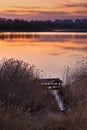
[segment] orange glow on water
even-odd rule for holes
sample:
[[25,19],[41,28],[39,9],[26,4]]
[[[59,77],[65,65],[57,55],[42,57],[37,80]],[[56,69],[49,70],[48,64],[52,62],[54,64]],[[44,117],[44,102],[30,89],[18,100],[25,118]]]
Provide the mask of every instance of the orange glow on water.
[[[87,38],[87,34],[81,33],[83,34],[76,33],[78,34],[72,33],[64,33],[66,34],[60,33],[25,33],[27,34],[19,33],[13,33],[15,37],[11,37],[10,33],[4,34],[4,38],[0,38],[0,59],[2,59],[4,57],[11,58],[11,57],[15,58],[19,58],[30,63],[35,65],[39,68],[44,70],[45,73],[46,71],[48,75],[57,76],[61,77],[62,74],[64,69],[64,66],[68,65],[68,64],[80,59],[85,58],[87,58],[87,42],[86,44]],[[0,36],[2,35],[1,33]],[[8,34],[8,39],[7,37]],[[18,35],[19,37],[16,36]]]

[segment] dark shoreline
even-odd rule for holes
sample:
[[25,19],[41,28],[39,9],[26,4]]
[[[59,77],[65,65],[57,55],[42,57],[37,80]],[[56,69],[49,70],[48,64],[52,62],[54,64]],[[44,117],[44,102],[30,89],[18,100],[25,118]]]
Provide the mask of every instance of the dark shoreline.
[[75,32],[83,33],[87,33],[87,29],[83,30],[85,29],[60,29],[56,30],[46,30],[42,31],[44,30],[39,31],[31,30],[33,31],[25,30],[1,30],[0,33],[5,32],[31,32],[29,33],[36,32],[73,32],[77,33]]
[[87,32],[87,19],[78,19],[74,20],[74,21],[69,19],[65,20],[58,20],[58,19],[53,21],[49,20],[45,21],[41,21],[35,20],[30,21],[18,19],[13,19],[15,20],[10,19],[6,19],[2,18],[1,20],[0,18],[0,32]]

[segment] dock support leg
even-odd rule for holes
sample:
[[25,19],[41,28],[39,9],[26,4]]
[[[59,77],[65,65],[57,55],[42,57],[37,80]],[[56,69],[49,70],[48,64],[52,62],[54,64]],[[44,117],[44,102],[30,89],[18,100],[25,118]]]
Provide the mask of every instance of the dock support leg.
[[57,101],[60,111],[65,112],[66,110],[65,106],[64,105],[63,98],[59,91],[60,90],[51,90],[52,95],[56,96],[55,97],[56,102]]

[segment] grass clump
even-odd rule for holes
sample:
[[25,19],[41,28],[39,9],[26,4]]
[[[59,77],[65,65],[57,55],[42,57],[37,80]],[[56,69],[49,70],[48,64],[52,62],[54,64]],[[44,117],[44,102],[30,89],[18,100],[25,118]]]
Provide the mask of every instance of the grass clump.
[[58,111],[58,107],[54,97],[51,95],[49,91],[45,88],[38,82],[39,76],[37,69],[35,67],[28,64],[20,60],[10,59],[5,59],[1,62],[0,67],[0,128],[3,130],[87,130],[87,78],[87,65],[86,61],[77,62],[75,65],[74,69],[69,69],[67,79],[68,77],[68,81],[61,90],[62,92],[65,105],[68,109],[70,106],[70,110],[65,114],[62,114],[62,113]]
[[67,76],[68,80],[69,79],[65,86],[64,87],[63,94],[66,105],[67,106],[69,106],[71,110],[70,111],[65,119],[68,123],[69,129],[72,130],[72,129],[77,130],[77,129],[82,130],[86,130],[87,128],[87,115],[86,117],[87,113],[87,63],[84,59],[83,61],[80,61],[76,63],[73,67],[75,69],[69,68],[68,78]]
[[0,64],[0,102],[1,107],[7,107],[15,109],[19,108],[19,107],[23,109],[23,112],[26,112],[27,110],[33,112],[39,111],[48,107],[52,107],[53,105],[51,104],[56,104],[53,102],[55,102],[53,98],[52,102],[50,101],[52,98],[52,97],[49,92],[48,92],[42,87],[41,86],[39,82],[37,82],[39,78],[39,73],[38,69],[34,66],[24,62],[21,60],[16,60],[12,58],[13,59],[3,59]]

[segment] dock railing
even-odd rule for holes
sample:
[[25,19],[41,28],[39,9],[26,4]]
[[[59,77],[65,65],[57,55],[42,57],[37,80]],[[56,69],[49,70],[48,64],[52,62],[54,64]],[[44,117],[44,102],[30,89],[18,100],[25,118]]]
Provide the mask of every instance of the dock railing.
[[46,78],[38,80],[40,81],[41,85],[49,87],[47,88],[49,89],[53,89],[51,90],[56,89],[60,89],[58,88],[62,87],[62,85],[63,81],[58,78],[47,78],[45,79]]

